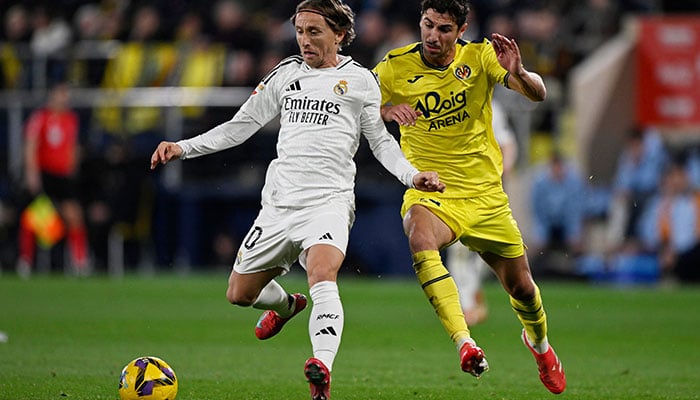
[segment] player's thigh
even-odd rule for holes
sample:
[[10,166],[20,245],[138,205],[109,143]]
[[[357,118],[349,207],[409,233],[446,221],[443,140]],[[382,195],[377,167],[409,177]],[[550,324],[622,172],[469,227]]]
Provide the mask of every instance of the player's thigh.
[[513,216],[505,193],[495,193],[466,200],[464,209],[469,213],[462,219],[469,222],[462,226],[462,235],[459,240],[471,249],[481,254],[489,252],[507,259],[515,259],[525,254],[525,247],[520,230]]
[[299,255],[301,247],[290,238],[289,232],[295,229],[295,220],[294,213],[286,210],[272,207],[263,207],[241,244],[233,268],[237,274],[251,274],[278,268],[282,269],[281,273],[286,273]]
[[[347,250],[350,230],[354,222],[354,209],[351,203],[344,201],[331,199],[324,204],[309,208],[299,213],[296,228],[290,235],[295,243],[300,243],[303,250],[299,257],[299,263],[308,271],[311,260],[323,260],[323,263],[315,262],[325,268],[334,269],[339,268]],[[319,251],[319,256],[309,260],[310,250]],[[319,245],[336,248],[337,253],[331,251]],[[331,257],[326,255],[326,253],[334,255]],[[340,258],[338,263],[338,254]]]

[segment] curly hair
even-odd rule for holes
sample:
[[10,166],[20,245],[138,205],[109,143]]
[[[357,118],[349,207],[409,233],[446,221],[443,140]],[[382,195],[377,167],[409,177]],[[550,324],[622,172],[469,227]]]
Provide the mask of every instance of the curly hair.
[[466,21],[470,8],[469,2],[466,0],[423,0],[421,4],[421,14],[424,14],[428,9],[432,9],[441,14],[446,13],[453,17],[457,25],[461,27]]
[[338,46],[343,47],[348,45],[353,41],[356,36],[354,25],[354,13],[351,8],[340,0],[305,0],[298,4],[295,13],[291,18],[291,21],[294,25],[297,14],[303,11],[312,12],[323,16],[326,22],[335,33],[345,32],[344,38]]

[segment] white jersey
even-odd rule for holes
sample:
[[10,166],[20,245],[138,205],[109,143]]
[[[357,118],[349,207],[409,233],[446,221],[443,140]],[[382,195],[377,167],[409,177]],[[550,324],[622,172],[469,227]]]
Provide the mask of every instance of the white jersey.
[[371,72],[347,56],[341,56],[341,61],[336,67],[319,69],[310,67],[297,55],[283,60],[266,76],[232,119],[199,136],[178,142],[184,151],[183,159],[205,155],[241,144],[272,119],[280,115],[280,128],[277,146],[277,157],[269,165],[262,194],[262,203],[280,207],[302,207],[320,204],[334,196],[354,202],[354,185],[356,168],[353,158],[358,148],[361,133],[366,137],[374,155],[386,169],[407,186],[412,186],[412,178],[418,171],[404,157],[396,140],[388,132],[380,115],[380,92],[378,84]]

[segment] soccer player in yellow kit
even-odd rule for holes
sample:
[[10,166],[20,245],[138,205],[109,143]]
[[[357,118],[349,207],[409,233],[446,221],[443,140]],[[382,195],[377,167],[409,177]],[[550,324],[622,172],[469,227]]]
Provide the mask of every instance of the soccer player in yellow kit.
[[541,380],[552,393],[563,393],[566,383],[563,367],[547,339],[547,321],[539,290],[531,275],[523,240],[502,185],[502,157],[493,133],[491,102],[494,85],[501,84],[535,101],[542,101],[547,93],[541,76],[524,68],[516,41],[494,33],[490,41],[468,42],[462,40],[469,8],[466,0],[424,0],[421,4],[421,41],[390,51],[374,70],[380,80],[382,96],[382,116],[385,121],[396,121],[400,126],[402,151],[419,170],[436,170],[447,189],[442,193],[425,193],[410,189],[405,192],[401,213],[418,280],[444,327],[459,350],[462,370],[478,377],[489,368],[483,352],[472,339],[461,309],[456,285],[442,262],[439,251],[458,240],[481,256],[493,270],[509,295],[512,308],[524,327],[521,338],[536,359]]

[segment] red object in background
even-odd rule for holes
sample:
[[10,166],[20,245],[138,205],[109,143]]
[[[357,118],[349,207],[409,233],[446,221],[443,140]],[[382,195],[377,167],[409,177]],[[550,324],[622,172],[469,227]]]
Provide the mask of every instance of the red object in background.
[[651,125],[678,128],[700,126],[700,17],[667,16],[663,17],[649,17],[640,19],[640,26],[637,53],[637,95],[636,120],[641,126]]

